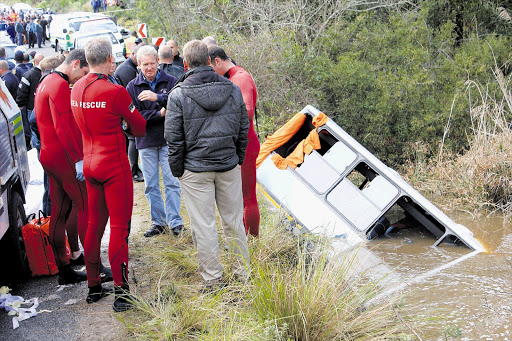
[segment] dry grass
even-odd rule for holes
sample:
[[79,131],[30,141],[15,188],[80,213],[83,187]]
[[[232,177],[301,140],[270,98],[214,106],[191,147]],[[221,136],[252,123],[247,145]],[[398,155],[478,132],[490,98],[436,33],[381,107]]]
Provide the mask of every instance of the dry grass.
[[133,236],[131,258],[135,268],[132,273],[137,281],[136,293],[139,300],[138,310],[116,315],[125,326],[131,337],[144,340],[322,340],[376,340],[383,339],[410,340],[410,333],[392,298],[376,303],[368,302],[385,288],[356,269],[355,253],[335,255],[327,242],[320,237],[295,236],[288,230],[287,221],[280,213],[267,210],[268,206],[260,200],[262,215],[260,237],[249,239],[252,272],[250,282],[240,283],[231,278],[230,256],[227,251],[221,251],[222,260],[226,268],[224,273],[228,286],[220,291],[209,294],[200,294],[202,280],[197,271],[197,259],[190,235],[186,234],[177,238],[169,235],[160,236],[156,238],[144,238],[139,235]]
[[[443,205],[452,208],[462,208],[474,211],[486,210],[491,212],[500,211],[508,215],[512,214],[512,163],[512,133],[510,129],[512,108],[512,98],[509,90],[510,76],[506,79],[499,68],[495,69],[495,80],[501,91],[499,98],[489,93],[489,86],[485,87],[471,81],[466,82],[468,96],[472,94],[474,104],[469,108],[472,125],[471,134],[468,134],[470,148],[463,155],[454,155],[443,151],[435,160],[416,160],[415,164],[409,163],[405,168],[406,177],[413,186]],[[475,91],[479,96],[474,96]]]

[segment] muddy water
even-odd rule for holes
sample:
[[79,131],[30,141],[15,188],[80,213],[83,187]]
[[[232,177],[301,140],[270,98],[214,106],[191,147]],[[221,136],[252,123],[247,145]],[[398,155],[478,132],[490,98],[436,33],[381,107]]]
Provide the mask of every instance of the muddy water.
[[444,244],[436,248],[431,247],[435,240],[427,233],[423,234],[416,230],[402,231],[397,234],[369,243],[373,246],[373,252],[394,270],[393,279],[399,282],[391,288],[408,292],[406,302],[411,303],[415,314],[438,318],[433,324],[437,330],[430,330],[420,327],[421,337],[426,340],[512,340],[512,224],[501,217],[495,217],[484,219],[475,219],[469,216],[447,212],[449,216],[457,222],[467,226],[488,249],[488,253],[474,254],[464,247]]

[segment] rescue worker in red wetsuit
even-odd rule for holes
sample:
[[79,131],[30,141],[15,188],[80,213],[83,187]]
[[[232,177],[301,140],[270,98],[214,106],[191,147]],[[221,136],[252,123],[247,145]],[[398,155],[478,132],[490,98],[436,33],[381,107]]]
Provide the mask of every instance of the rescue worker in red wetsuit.
[[[53,249],[59,271],[58,278],[59,284],[69,284],[87,280],[84,272],[75,272],[69,263],[66,253],[66,230],[77,229],[82,245],[84,245],[88,216],[86,186],[81,172],[82,158],[82,142],[80,132],[72,115],[70,104],[70,83],[74,83],[87,74],[89,70],[83,49],[76,49],[71,52],[60,66],[42,79],[36,91],[34,106],[37,125],[39,129],[41,143],[40,162],[48,176],[50,185],[50,196],[52,203],[51,217],[49,229],[50,243]],[[71,210],[66,221],[66,215],[71,205]]]
[[248,113],[250,126],[248,133],[248,145],[244,162],[241,167],[244,208],[244,214],[243,219],[247,235],[247,232],[254,236],[258,236],[259,232],[260,215],[257,201],[256,190],[256,160],[260,150],[260,144],[254,128],[253,117],[254,119],[257,97],[257,93],[255,84],[253,79],[249,73],[241,67],[234,64],[229,56],[228,57],[223,49],[215,45],[211,45],[208,49],[212,67],[216,73],[229,79],[240,88]]
[[71,94],[71,109],[82,135],[84,147],[84,173],[88,192],[89,214],[89,221],[84,250],[89,290],[87,298],[88,303],[96,302],[108,293],[101,285],[99,266],[100,262],[100,245],[107,221],[110,216],[110,227],[109,258],[115,285],[114,289],[116,297],[113,306],[114,311],[124,311],[132,307],[132,300],[129,291],[127,276],[128,252],[127,240],[133,204],[133,185],[130,166],[126,152],[122,123],[128,133],[138,137],[144,136],[146,122],[134,106],[130,96],[124,87],[109,82],[108,77],[113,59],[111,43],[107,39],[98,38],[88,42],[85,48],[85,55],[91,69],[89,74],[74,85]]

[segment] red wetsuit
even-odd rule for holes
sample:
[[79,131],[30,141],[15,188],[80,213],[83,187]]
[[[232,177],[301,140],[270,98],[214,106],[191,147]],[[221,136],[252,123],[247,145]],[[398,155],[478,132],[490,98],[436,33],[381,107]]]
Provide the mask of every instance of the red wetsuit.
[[248,133],[248,145],[246,151],[245,161],[241,167],[244,208],[244,216],[243,218],[246,232],[254,236],[258,236],[259,230],[260,215],[257,201],[256,190],[256,160],[260,150],[260,144],[254,128],[253,120],[255,112],[257,97],[257,93],[255,84],[250,74],[240,66],[234,66],[228,70],[229,75],[229,79],[241,89],[242,95],[245,102],[249,118],[250,125]]
[[[49,232],[50,236],[50,242],[54,250],[56,262],[58,266],[68,265],[69,261],[66,255],[65,232],[76,228],[83,246],[85,239],[88,217],[86,183],[76,179],[75,163],[81,160],[83,156],[81,135],[77,125],[72,115],[70,104],[70,90],[67,76],[59,72],[53,72],[45,77],[39,85],[36,92],[34,106],[37,125],[39,129],[41,142],[40,161],[49,178],[52,207]],[[66,221],[66,215],[71,204],[73,206]]]
[[146,123],[144,119],[133,105],[130,96],[124,87],[110,83],[105,75],[91,73],[77,81],[71,92],[71,105],[75,119],[82,134],[84,146],[84,175],[86,179],[90,212],[88,229],[84,250],[89,288],[101,284],[99,273],[100,257],[100,244],[107,221],[110,215],[110,227],[109,258],[115,285],[120,287],[123,283],[121,268],[122,263],[128,264],[128,247],[127,243],[128,225],[132,215],[133,199],[133,184],[130,166],[126,152],[125,136],[121,126],[121,120],[125,119],[129,126],[131,134],[138,137],[144,136]]

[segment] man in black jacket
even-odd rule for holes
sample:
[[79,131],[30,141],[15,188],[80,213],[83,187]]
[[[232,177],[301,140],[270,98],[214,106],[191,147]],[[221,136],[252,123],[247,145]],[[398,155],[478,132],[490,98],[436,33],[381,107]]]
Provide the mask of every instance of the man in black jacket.
[[126,59],[123,63],[118,66],[114,74],[114,76],[118,84],[126,88],[129,82],[137,77],[138,73],[137,64],[138,66],[137,59],[137,52],[140,47],[147,44],[138,44],[132,48],[130,57]]
[[173,76],[179,80],[184,73],[184,69],[181,67],[173,64],[173,56],[171,47],[167,45],[161,46],[158,51],[159,68],[166,73]]
[[171,48],[173,56],[173,65],[184,68],[185,69],[184,63],[183,62],[183,58],[180,56],[179,51],[179,47],[176,41],[172,39],[165,44]]
[[[34,104],[35,92],[39,83],[42,73],[41,69],[39,65],[44,57],[42,54],[38,53],[34,57],[33,62],[35,66],[25,73],[23,75],[17,91],[16,98],[17,103],[20,108],[24,107],[27,109],[29,120],[34,116],[34,123],[35,121],[35,117],[33,114]],[[31,123],[31,128],[36,129],[36,133],[38,136],[37,126],[33,127]]]
[[[139,48],[148,44],[141,44],[136,45],[132,47],[130,57],[125,60],[121,65],[119,65],[114,73],[114,77],[117,83],[117,84],[121,85],[126,88],[130,81],[136,78],[138,74],[137,64],[137,52]],[[128,143],[127,152],[128,155],[132,173],[132,177],[135,182],[140,182],[144,181],[142,170],[138,166],[139,153],[136,147],[135,138],[132,136],[127,136]]]
[[205,281],[203,290],[207,291],[222,287],[223,266],[220,262],[218,237],[216,230],[215,203],[218,209],[229,248],[236,257],[234,277],[244,281],[247,277],[250,262],[245,231],[243,223],[243,202],[240,166],[243,162],[248,141],[247,137],[249,124],[246,107],[239,87],[215,72],[211,66],[207,46],[199,40],[194,40],[187,43],[183,49],[185,66],[189,71],[185,74],[182,82],[175,86],[168,99],[164,136],[168,144],[170,168],[174,176],[179,177],[185,203],[189,214],[192,237],[198,255],[199,271]]
[[[35,93],[40,81],[42,74],[40,63],[44,57],[41,53],[36,53],[33,60],[35,66],[23,75],[18,87],[16,97],[16,102],[21,110],[26,110],[30,128],[31,130],[31,141],[33,147],[40,151],[40,138],[35,117],[34,108],[34,103]],[[45,171],[44,176],[44,188],[42,208],[44,213],[48,216],[51,214],[51,204],[49,192],[49,181]]]

